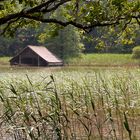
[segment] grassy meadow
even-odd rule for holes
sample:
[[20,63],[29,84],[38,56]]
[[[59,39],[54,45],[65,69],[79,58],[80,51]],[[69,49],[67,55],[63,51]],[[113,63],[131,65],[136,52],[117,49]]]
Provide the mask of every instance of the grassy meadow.
[[[140,72],[139,67],[120,67],[120,65],[113,67],[96,67],[92,61],[93,67],[69,66],[53,68],[54,67],[46,68],[40,68],[6,67],[0,69],[0,104],[1,108],[0,113],[0,139],[25,140],[139,140],[140,136],[140,125],[139,127],[140,119]],[[102,55],[97,62],[103,60]],[[86,56],[91,59],[95,56]],[[75,65],[73,60],[70,65]],[[125,59],[125,62],[130,60]],[[106,62],[104,57],[104,63]],[[80,62],[84,64],[84,61]],[[114,60],[107,60],[110,61]]]
[[9,61],[11,57],[0,57],[0,65],[1,67],[7,65],[9,65]]
[[136,59],[132,59],[132,55],[130,54],[85,54],[81,55],[81,56],[82,57],[70,59],[68,63],[70,65],[81,65],[85,66],[83,65],[88,66],[108,66],[106,67],[110,66],[108,67],[113,66],[138,66],[140,63],[140,61]]
[[[80,57],[72,58],[66,61],[66,65],[68,65],[73,66],[71,65],[78,66],[106,66],[104,67],[108,66],[106,67],[115,66],[133,66],[131,67],[135,66],[139,66],[140,64],[140,60],[136,59],[134,59],[132,58],[132,54],[103,54],[96,53],[94,54],[82,54]],[[0,67],[3,66],[9,66],[9,61],[11,57],[0,57]]]

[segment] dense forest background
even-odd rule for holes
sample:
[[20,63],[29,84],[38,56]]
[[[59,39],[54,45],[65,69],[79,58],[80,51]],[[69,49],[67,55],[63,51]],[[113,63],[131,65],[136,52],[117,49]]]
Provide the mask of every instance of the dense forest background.
[[[39,10],[40,18],[52,19],[56,19],[63,22],[70,21],[76,26],[80,26],[81,29],[75,27],[71,24],[66,26],[61,25],[52,23],[48,24],[34,21],[35,20],[26,20],[22,18],[18,21],[14,20],[9,21],[6,25],[1,25],[0,31],[5,34],[0,37],[0,56],[12,56],[14,55],[28,45],[41,45],[45,46],[61,58],[64,59],[77,56],[81,53],[131,53],[134,46],[140,45],[140,36],[139,25],[139,19],[131,14],[138,15],[138,11],[140,4],[139,2],[126,2],[122,0],[118,3],[119,2],[115,0],[109,3],[110,8],[113,7],[112,12],[108,9],[104,2],[100,2],[96,1],[95,2],[89,1],[73,1],[73,5],[69,4],[58,3],[54,4],[55,11],[51,6],[52,12],[48,12],[46,11],[42,13]],[[14,1],[9,4],[8,2],[3,4],[3,9],[0,14],[5,16],[8,14],[8,10],[12,10],[15,15],[14,7],[18,7],[21,12],[21,6],[25,6],[25,8],[29,4],[30,8],[37,5],[38,9],[38,3],[33,3],[33,4],[22,1]],[[37,15],[36,19],[39,15],[32,13],[32,9],[27,10],[23,15],[22,11],[19,15],[25,16],[25,18],[29,18],[30,12],[35,16]],[[84,30],[84,22],[93,24],[93,27],[88,30]],[[117,15],[119,19],[125,19],[125,20],[111,22],[116,19]],[[124,18],[126,12],[128,15]],[[112,26],[103,26],[107,24]],[[78,24],[74,21],[79,21]],[[82,15],[82,18],[78,17]],[[86,10],[89,8],[91,10]],[[87,8],[85,9],[85,5]],[[25,15],[29,13],[29,15]],[[0,20],[4,20],[3,18]],[[109,18],[113,18],[112,20]],[[119,25],[117,24],[119,21]],[[126,8],[123,7],[126,6]],[[102,27],[99,26],[102,25]]]
[[64,58],[75,56],[81,52],[88,53],[131,53],[132,49],[136,46],[140,44],[140,33],[139,29],[136,25],[134,26],[131,25],[124,30],[122,31],[115,27],[115,28],[110,27],[98,28],[100,27],[95,28],[91,31],[89,33],[79,30],[72,26],[71,25],[66,27],[57,26],[52,24],[53,25],[40,24],[42,25],[40,25],[36,27],[30,27],[26,28],[18,29],[13,37],[7,37],[1,36],[0,39],[0,56],[12,56],[28,45],[41,45],[45,46],[51,50],[53,52],[60,57],[66,59]]

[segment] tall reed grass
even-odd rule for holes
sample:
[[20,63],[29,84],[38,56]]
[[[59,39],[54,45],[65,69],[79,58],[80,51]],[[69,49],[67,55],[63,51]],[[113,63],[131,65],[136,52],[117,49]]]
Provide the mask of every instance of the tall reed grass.
[[10,79],[0,80],[0,109],[1,107],[0,116],[0,136],[2,139],[23,140],[138,140],[140,137],[140,125],[139,127],[140,119],[140,82],[138,77],[135,77],[133,73],[129,73],[125,72],[121,74],[117,73],[109,74],[104,73],[106,72],[94,72],[84,73],[69,72],[65,73],[60,73],[57,75],[52,75],[33,80],[30,75],[26,75],[25,78]]

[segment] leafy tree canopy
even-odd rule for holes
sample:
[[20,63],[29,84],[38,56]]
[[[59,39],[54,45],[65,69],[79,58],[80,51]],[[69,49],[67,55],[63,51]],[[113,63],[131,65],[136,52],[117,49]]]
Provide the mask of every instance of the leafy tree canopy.
[[[75,26],[76,27],[89,31],[91,28],[99,26],[120,25],[125,27],[126,26],[131,22],[135,22],[139,24],[140,26],[140,1],[138,0],[1,0],[0,3],[0,23],[1,27],[0,28],[1,34],[2,34],[8,31],[14,31],[19,27],[25,27],[28,25],[36,25],[36,21],[38,23],[42,22],[45,23],[55,23],[64,26],[70,25],[70,24]],[[55,11],[61,7],[64,7],[64,12],[62,12],[64,18],[62,19],[57,18],[52,16],[54,12]]]

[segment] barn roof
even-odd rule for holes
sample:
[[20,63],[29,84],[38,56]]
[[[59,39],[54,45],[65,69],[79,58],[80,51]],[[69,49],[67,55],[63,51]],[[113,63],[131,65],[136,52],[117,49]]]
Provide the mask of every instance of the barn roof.
[[28,45],[29,48],[38,55],[42,58],[48,62],[62,62],[62,60],[58,58],[53,54],[45,47],[41,46],[34,46]]

